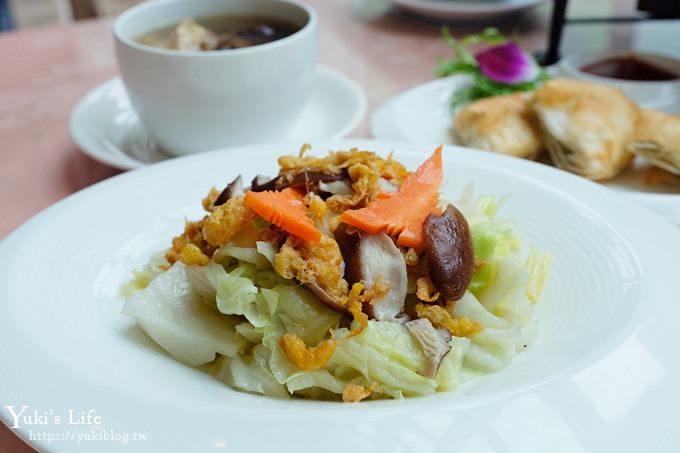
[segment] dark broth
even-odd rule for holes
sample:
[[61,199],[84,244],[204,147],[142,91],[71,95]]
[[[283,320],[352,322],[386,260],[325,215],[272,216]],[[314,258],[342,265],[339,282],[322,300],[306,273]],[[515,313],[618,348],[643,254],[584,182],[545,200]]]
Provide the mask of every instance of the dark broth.
[[[272,42],[290,36],[302,28],[291,22],[262,15],[213,15],[193,19],[196,23],[217,35],[217,45],[213,48],[204,48],[200,50],[221,50],[248,47]],[[137,38],[137,42],[154,47],[173,48],[171,43],[176,30],[182,22],[156,29]]]
[[665,81],[678,79],[679,75],[634,57],[612,57],[583,66],[581,70],[588,73],[609,78],[638,81]]

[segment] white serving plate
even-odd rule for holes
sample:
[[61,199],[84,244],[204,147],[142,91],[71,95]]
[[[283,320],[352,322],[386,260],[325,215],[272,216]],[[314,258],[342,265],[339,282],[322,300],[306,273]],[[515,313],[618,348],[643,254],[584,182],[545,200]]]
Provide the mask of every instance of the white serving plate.
[[[526,243],[534,243],[554,254],[554,265],[538,314],[540,334],[537,341],[504,370],[470,381],[455,391],[417,399],[369,402],[353,405],[298,400],[281,401],[234,391],[201,371],[181,365],[153,344],[121,311],[119,287],[154,252],[165,248],[187,219],[201,216],[200,201],[212,185],[221,186],[237,175],[274,174],[276,156],[296,152],[300,144],[277,143],[219,151],[175,159],[116,176],[65,199],[30,220],[0,243],[0,341],[1,345],[0,406],[20,406],[62,417],[62,424],[24,425],[15,432],[27,441],[34,432],[63,433],[64,440],[30,440],[34,448],[60,452],[101,451],[206,451],[347,452],[525,452],[675,451],[675,409],[680,402],[680,367],[676,347],[680,322],[680,271],[677,265],[680,232],[660,217],[599,185],[541,164],[450,146],[444,151],[445,197],[454,200],[463,187],[473,180],[477,194],[511,195],[501,214],[515,220]],[[394,150],[395,156],[412,170],[432,152],[431,146],[357,140],[312,144],[316,153],[355,146],[385,154]],[[130,436],[125,446],[119,441],[76,441],[78,433],[90,433],[94,425],[67,425],[68,411],[93,411],[102,419],[95,432]],[[13,424],[6,407],[0,407],[3,422]],[[147,435],[145,440],[131,440],[134,433]]]

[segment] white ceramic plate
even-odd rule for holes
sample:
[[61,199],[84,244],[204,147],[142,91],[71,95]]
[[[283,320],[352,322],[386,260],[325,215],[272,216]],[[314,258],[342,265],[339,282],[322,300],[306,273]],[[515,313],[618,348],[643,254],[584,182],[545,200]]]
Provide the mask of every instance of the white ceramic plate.
[[[374,138],[385,140],[394,140],[421,143],[431,143],[454,144],[451,132],[451,113],[449,101],[452,93],[470,83],[469,76],[458,75],[428,82],[406,91],[388,100],[375,110],[371,119],[371,131]],[[656,185],[652,186],[644,184],[644,175],[648,166],[643,159],[635,159],[634,164],[616,178],[603,184],[655,210],[676,224],[680,226],[680,185]]]
[[[237,175],[274,174],[278,155],[296,152],[298,145],[274,144],[226,150],[176,159],[111,178],[63,200],[27,222],[0,244],[0,341],[1,347],[0,400],[3,405],[27,405],[30,411],[51,414],[47,425],[24,425],[16,432],[27,440],[32,432],[64,434],[66,440],[30,442],[36,448],[57,451],[117,451],[121,441],[76,441],[78,433],[89,433],[92,425],[67,425],[68,410],[100,415],[99,436],[128,436],[128,451],[209,451],[220,447],[233,452],[438,452],[455,450],[462,452],[600,452],[675,451],[676,408],[680,402],[680,363],[677,359],[680,281],[677,260],[680,232],[658,216],[619,197],[599,185],[536,163],[451,146],[444,151],[445,197],[455,199],[464,185],[473,180],[478,194],[512,195],[501,213],[514,220],[527,244],[534,242],[554,255],[554,266],[538,314],[540,336],[505,369],[469,382],[456,391],[417,399],[371,402],[354,405],[297,400],[283,401],[236,392],[198,370],[182,365],[157,348],[121,311],[118,288],[151,253],[168,247],[170,237],[182,230],[185,219],[200,216],[200,200],[212,185],[222,185]],[[385,154],[390,151],[411,169],[432,152],[431,147],[373,141],[314,143],[314,152],[358,146]],[[1,418],[10,426],[13,421],[5,407],[0,407]],[[133,434],[146,435],[146,440],[132,441]]]
[[514,15],[524,12],[546,2],[546,0],[490,0],[486,1],[432,0],[391,0],[395,5],[419,15],[436,19],[447,19],[461,21],[473,21],[492,20]]
[[[119,78],[114,78],[94,89],[81,100],[72,113],[70,123],[71,135],[82,151],[94,159],[114,167],[127,170],[169,159],[174,156],[167,154],[154,143],[132,107],[123,83]],[[366,111],[366,101],[364,93],[355,82],[339,72],[324,66],[318,66],[317,75],[310,99],[301,114],[280,139],[284,141],[331,140],[343,138],[355,128],[364,116]]]

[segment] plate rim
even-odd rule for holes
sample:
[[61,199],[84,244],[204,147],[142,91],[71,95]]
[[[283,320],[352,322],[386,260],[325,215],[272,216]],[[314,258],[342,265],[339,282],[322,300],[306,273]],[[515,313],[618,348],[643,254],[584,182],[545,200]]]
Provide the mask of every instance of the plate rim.
[[[86,196],[94,196],[97,192],[127,180],[134,180],[155,172],[162,172],[164,168],[174,166],[181,166],[181,160],[186,159],[210,161],[211,156],[242,148],[264,148],[275,149],[282,146],[282,142],[271,142],[264,144],[258,144],[232,148],[227,148],[166,161],[161,163],[118,175],[100,182],[78,192],[51,206],[35,216],[10,233],[4,241],[0,242],[0,251],[6,251],[20,238],[24,231],[32,227],[50,212],[60,209],[77,202]],[[526,166],[533,167],[538,174],[559,174],[558,179],[566,180],[570,179],[573,184],[591,187],[587,190],[599,192],[607,198],[614,196],[611,192],[600,185],[576,176],[530,161],[525,161],[484,151],[480,151],[493,160],[499,160],[517,166]],[[412,153],[414,148],[421,147],[429,149],[430,145],[405,142],[363,139],[313,142],[315,149],[325,148],[330,150],[336,147],[351,146],[368,147],[372,146],[389,149],[402,148],[407,152]],[[680,241],[680,233],[667,221],[655,213],[641,206],[637,206],[633,209],[648,217],[658,225],[664,225],[665,234],[672,234],[675,241]],[[57,451],[67,450],[66,444],[49,444],[36,442],[28,444]],[[3,410],[0,414],[0,418],[6,425],[7,421]],[[0,386],[0,392],[5,396],[11,392],[3,391],[4,386]],[[452,144],[449,148],[460,148]],[[25,436],[19,436],[25,441]],[[23,430],[19,432],[26,434]]]

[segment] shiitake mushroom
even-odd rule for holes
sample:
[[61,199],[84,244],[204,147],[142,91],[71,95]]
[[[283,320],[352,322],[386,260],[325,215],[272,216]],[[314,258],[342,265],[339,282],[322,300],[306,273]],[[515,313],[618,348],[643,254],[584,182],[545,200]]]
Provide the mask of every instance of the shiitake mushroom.
[[328,183],[349,178],[345,169],[341,173],[337,174],[316,171],[288,172],[279,175],[272,179],[267,180],[264,176],[258,176],[252,181],[251,190],[255,192],[259,192],[267,190],[282,190],[288,187],[304,187],[307,192],[312,191],[319,192],[319,182]]
[[214,208],[225,203],[230,199],[244,194],[242,175],[238,175],[232,182],[228,184],[225,188],[219,195],[213,204]]
[[441,215],[430,214],[426,219],[423,226],[423,232],[426,255],[431,282],[445,300],[458,300],[462,298],[472,279],[474,268],[474,257],[471,237],[467,221],[461,212],[450,203]]

